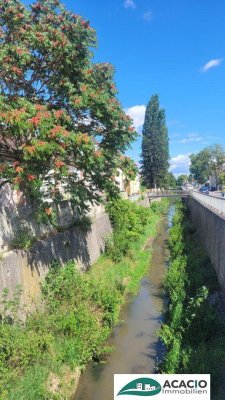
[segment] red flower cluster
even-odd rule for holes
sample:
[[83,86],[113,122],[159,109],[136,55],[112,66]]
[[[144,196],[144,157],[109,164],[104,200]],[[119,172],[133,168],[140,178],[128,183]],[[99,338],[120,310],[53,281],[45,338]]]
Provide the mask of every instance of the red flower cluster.
[[35,152],[36,148],[34,145],[27,145],[29,146],[24,146],[24,151],[25,149],[28,153],[33,154]]
[[41,118],[40,116],[36,116],[31,118],[27,121],[30,122],[36,126],[39,125]]
[[59,133],[65,137],[68,137],[69,136],[69,132],[66,129],[59,125],[60,126],[56,126],[50,131],[51,133],[50,137],[53,138],[55,138],[58,133],[59,135]]
[[13,72],[18,75],[22,75],[22,69],[19,68],[15,66],[13,66],[12,69]]
[[55,162],[55,166],[58,168],[60,168],[64,166],[66,164],[64,162],[60,160],[56,160]]
[[36,104],[35,106],[36,110],[40,111],[44,109],[44,106],[40,104]]
[[55,115],[57,119],[61,117],[63,115],[64,111],[65,110],[57,110],[56,112],[55,110]]
[[16,184],[21,184],[22,183],[22,179],[18,176],[17,177],[13,179],[13,183]]
[[28,121],[29,122],[36,126],[38,126],[42,119],[46,118],[46,119],[50,117],[51,114],[47,111],[42,111],[44,108],[44,107],[40,105],[36,105],[36,109],[39,110],[40,110],[40,112],[38,112],[36,116],[30,118]]
[[0,173],[3,173],[5,170],[6,166],[3,164],[1,164],[0,167]]
[[82,101],[78,98],[77,97],[74,101],[75,106],[76,105],[79,105],[81,102]]
[[37,145],[42,147],[46,145],[46,142],[44,141],[39,141],[38,140]]
[[18,166],[18,167],[15,168],[15,171],[18,173],[22,173],[23,172],[23,168]]
[[84,92],[87,90],[87,85],[83,84],[82,86],[81,84],[81,91]]
[[45,212],[49,217],[52,213],[52,208],[50,207],[46,208],[45,207]]
[[86,144],[89,143],[89,137],[87,133],[83,133],[85,134],[81,134],[77,135],[76,141],[78,145],[82,144]]
[[28,174],[27,177],[28,181],[32,181],[36,179],[36,176],[32,174]]
[[87,21],[83,21],[81,22],[82,26],[83,26],[87,28],[89,27],[89,25]]
[[101,150],[97,150],[96,152],[95,150],[95,156],[97,157],[101,157],[102,155],[102,154]]

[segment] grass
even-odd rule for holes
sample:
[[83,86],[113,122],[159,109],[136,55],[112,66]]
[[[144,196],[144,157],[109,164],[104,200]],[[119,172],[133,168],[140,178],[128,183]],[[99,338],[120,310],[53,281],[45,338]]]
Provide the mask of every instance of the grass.
[[199,374],[211,374],[211,380],[212,400],[224,400],[224,387],[225,341],[225,323],[220,314],[218,302],[214,304],[210,299],[221,290],[215,271],[197,233],[189,220],[187,211],[178,203],[169,237],[170,259],[169,268],[165,280],[164,286],[169,298],[165,321],[161,329],[160,336],[167,348],[167,352],[159,368],[162,373]]
[[[147,210],[125,201],[122,205],[123,215],[114,210],[114,234],[109,253],[101,256],[97,263],[85,274],[81,274],[71,261],[62,268],[58,262],[54,263],[43,284],[42,289],[44,309],[38,310],[30,315],[24,324],[16,320],[7,322],[7,318],[3,319],[4,323],[0,327],[0,346],[2,350],[0,354],[0,396],[2,400],[57,400],[69,398],[74,389],[77,378],[77,368],[82,369],[90,360],[99,361],[109,349],[105,343],[119,317],[121,306],[126,301],[128,294],[135,293],[138,289],[140,280],[145,274],[149,268],[151,257],[151,251],[144,246],[148,238],[157,235],[157,224],[168,205],[164,200],[152,209]],[[123,244],[121,248],[113,248],[118,239],[116,235],[117,217],[118,215],[120,228],[124,233]],[[113,262],[112,255],[118,260]],[[54,384],[50,385],[51,376]],[[18,300],[15,300],[14,308]],[[132,234],[131,226],[134,230]]]
[[155,237],[157,233],[157,224],[161,217],[157,214],[153,214],[151,220],[143,234],[135,243],[132,243],[129,254],[123,258],[120,262],[116,263],[112,263],[111,259],[109,259],[106,255],[102,255],[95,265],[94,265],[87,274],[89,278],[95,281],[101,281],[105,285],[111,284],[113,282],[120,282],[126,286],[125,291],[135,293],[139,287],[139,283],[140,279],[146,272],[149,268],[151,257],[151,252],[148,250],[141,249],[149,237]]

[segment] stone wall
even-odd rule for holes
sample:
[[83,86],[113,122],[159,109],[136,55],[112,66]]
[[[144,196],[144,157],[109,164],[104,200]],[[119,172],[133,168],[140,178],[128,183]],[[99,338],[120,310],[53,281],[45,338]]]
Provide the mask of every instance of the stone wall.
[[[0,251],[6,251],[11,249],[11,243],[16,234],[21,232],[21,228],[27,228],[31,234],[37,238],[45,238],[50,235],[53,235],[57,233],[56,228],[50,224],[41,224],[36,221],[34,205],[24,198],[21,193],[17,193],[9,188],[8,189],[6,184],[0,191]],[[68,200],[64,200],[56,207],[57,221],[58,229],[63,230],[67,229],[76,223],[80,219],[77,211]],[[93,218],[104,213],[104,208],[103,204],[98,206],[90,206],[90,211],[88,215]]]
[[[30,304],[32,299],[37,299],[40,292],[40,282],[43,280],[50,268],[52,261],[57,260],[64,264],[70,260],[74,261],[80,270],[86,271],[99,257],[105,251],[105,241],[112,231],[110,222],[103,205],[91,207],[88,215],[92,223],[84,229],[84,224],[79,219],[76,209],[73,208],[69,201],[63,201],[57,209],[57,221],[58,229],[48,224],[38,224],[36,220],[33,206],[22,197],[18,202],[17,193],[8,191],[3,192],[8,196],[4,197],[1,191],[0,219],[0,294],[4,288],[8,288],[10,299],[19,284],[22,288],[22,304]],[[11,242],[16,233],[24,224],[35,237],[36,241],[28,251],[20,250],[12,250]],[[138,200],[138,204],[149,208],[149,200],[147,196]]]
[[[3,228],[0,235],[2,244],[6,247],[13,232],[19,222],[23,221],[23,218],[27,218],[26,222],[31,227],[33,231],[39,238],[28,251],[16,250],[0,252],[0,292],[7,287],[11,298],[18,284],[21,285],[23,292],[22,303],[30,303],[32,298],[37,298],[40,291],[40,283],[43,279],[48,271],[53,260],[59,260],[63,265],[71,259],[75,262],[80,270],[87,270],[98,258],[105,249],[105,241],[111,232],[111,226],[108,215],[106,214],[103,206],[93,207],[90,212],[89,216],[92,221],[91,226],[85,230],[83,226],[82,221],[75,226],[73,222],[78,220],[71,206],[68,202],[63,202],[60,208],[59,219],[60,225],[64,227],[62,232],[56,232],[51,226],[40,226],[36,223],[32,213],[32,209],[27,206],[16,210],[9,207],[5,207],[0,210],[0,221],[4,223]],[[44,234],[44,238],[40,237]]]
[[207,206],[202,204],[191,196],[189,196],[187,202],[191,220],[193,224],[196,228],[208,254],[215,269],[217,273],[218,279],[224,291],[225,291],[225,217],[208,208]]
[[137,202],[137,204],[146,208],[148,208],[150,205],[150,201],[148,197],[148,196],[145,195],[144,198],[140,198]]
[[163,199],[160,197],[156,198],[149,198],[149,201],[150,205],[154,203],[155,202],[159,202]]
[[[44,237],[56,233],[56,229],[52,225],[48,224],[40,224],[36,222],[35,216],[34,209],[30,203],[26,205],[18,206],[0,206],[0,251],[5,251],[9,250],[14,237],[18,234],[25,228],[28,228],[31,235],[39,238]],[[63,229],[67,228],[79,218],[77,214],[68,201],[63,201],[58,208],[57,216],[57,223],[59,228]]]

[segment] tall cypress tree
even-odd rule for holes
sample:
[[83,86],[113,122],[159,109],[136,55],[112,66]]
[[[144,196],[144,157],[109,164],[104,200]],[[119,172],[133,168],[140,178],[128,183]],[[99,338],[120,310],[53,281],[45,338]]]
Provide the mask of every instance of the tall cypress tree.
[[153,95],[150,100],[146,108],[145,119],[143,127],[142,152],[142,158],[141,162],[142,166],[142,174],[144,182],[148,188],[162,187],[167,176],[169,164],[168,162],[169,156],[169,151],[168,132],[166,124],[165,113],[164,109],[160,109],[158,95]]

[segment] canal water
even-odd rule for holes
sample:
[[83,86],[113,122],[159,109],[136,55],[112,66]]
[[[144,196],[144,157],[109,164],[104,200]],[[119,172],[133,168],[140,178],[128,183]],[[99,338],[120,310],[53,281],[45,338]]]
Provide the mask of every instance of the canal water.
[[162,280],[165,273],[166,265],[166,244],[168,236],[168,229],[171,223],[174,210],[171,206],[168,216],[161,221],[158,228],[158,234],[152,245],[152,258],[151,267],[148,275],[141,282],[140,289],[136,297],[123,307],[120,316],[121,322],[115,327],[108,344],[113,347],[113,351],[109,354],[108,358],[104,364],[93,365],[89,364],[81,377],[79,385],[75,396],[73,400],[113,400],[113,384],[114,374],[143,373],[154,373],[158,356],[162,356],[163,348],[157,337],[157,332],[160,327],[162,319],[162,312],[165,300],[162,288]]

